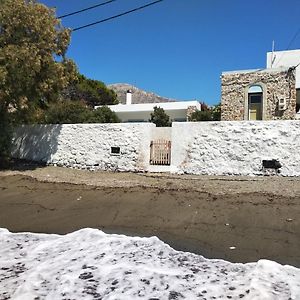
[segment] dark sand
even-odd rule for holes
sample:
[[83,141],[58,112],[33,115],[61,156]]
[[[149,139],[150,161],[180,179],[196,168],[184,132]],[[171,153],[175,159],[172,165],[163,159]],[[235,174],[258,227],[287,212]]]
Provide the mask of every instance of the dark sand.
[[64,234],[85,227],[98,228],[108,233],[123,233],[131,235],[148,236],[155,235],[176,249],[194,252],[209,258],[221,258],[234,262],[249,262],[264,258],[300,267],[300,179],[277,177],[225,177],[191,176],[90,172],[51,167],[46,167],[28,171],[0,171],[0,226],[14,232],[23,231]]

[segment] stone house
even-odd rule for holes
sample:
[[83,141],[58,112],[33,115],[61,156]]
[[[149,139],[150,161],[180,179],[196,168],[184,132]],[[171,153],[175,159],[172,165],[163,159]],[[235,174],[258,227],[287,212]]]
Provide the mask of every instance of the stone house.
[[[278,65],[270,64],[270,52],[267,56],[267,68],[265,69],[225,72],[222,73],[221,80],[222,87],[221,104],[221,121],[244,120],[272,120],[283,119],[285,120],[297,118],[300,114],[295,114],[299,111],[300,105],[300,94],[299,77],[296,81],[297,67],[297,62],[300,63],[300,50],[292,51],[284,51],[272,53],[274,56],[273,63],[276,62],[276,53],[280,53],[277,57],[285,57],[285,60],[281,59],[281,64]],[[287,60],[286,58],[291,57],[292,53],[293,59]]]

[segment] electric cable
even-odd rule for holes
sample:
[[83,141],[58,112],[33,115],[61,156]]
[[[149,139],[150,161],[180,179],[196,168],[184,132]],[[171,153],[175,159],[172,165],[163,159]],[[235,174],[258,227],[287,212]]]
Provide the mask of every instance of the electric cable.
[[91,23],[81,26],[77,27],[72,29],[73,32],[89,27],[105,22],[111,20],[137,11],[145,8],[156,4],[165,0],[157,0],[142,6],[129,10],[124,12],[107,18]]
[[[287,47],[284,51],[287,51],[291,49],[290,48],[294,41],[295,41],[297,37],[300,33],[300,26],[297,31],[292,38],[289,43]],[[281,56],[276,64],[278,66],[280,62],[286,53],[287,52],[284,52]]]
[[67,17],[81,13],[85,11],[86,11],[102,6],[109,4],[118,0],[108,0],[110,1],[103,2],[86,8],[76,11],[60,16],[58,16],[58,19],[66,18]]

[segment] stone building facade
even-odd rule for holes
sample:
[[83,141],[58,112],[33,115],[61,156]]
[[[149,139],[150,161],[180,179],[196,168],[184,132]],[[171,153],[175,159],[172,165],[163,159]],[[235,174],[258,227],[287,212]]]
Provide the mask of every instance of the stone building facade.
[[221,117],[221,121],[246,120],[263,120],[294,119],[296,111],[296,89],[295,70],[292,68],[281,68],[279,69],[270,69],[228,72],[222,73]]
[[199,110],[196,106],[188,106],[187,111],[187,116],[186,121],[190,121],[190,118],[193,113]]

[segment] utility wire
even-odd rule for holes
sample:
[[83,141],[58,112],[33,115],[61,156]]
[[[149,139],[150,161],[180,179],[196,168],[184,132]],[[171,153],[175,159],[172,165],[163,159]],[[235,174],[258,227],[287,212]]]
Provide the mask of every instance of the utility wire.
[[89,7],[76,11],[57,17],[60,19],[68,17],[74,15],[81,13],[85,11],[87,11],[98,7],[103,6],[107,4],[109,4],[117,0],[108,0],[110,1],[106,1]]
[[300,33],[300,26],[299,28],[293,37],[288,45],[287,49],[285,50],[289,50],[291,46],[297,37]]
[[[286,51],[290,50],[290,48],[293,43],[296,39],[297,37],[300,33],[300,26],[297,31],[290,41],[286,49],[284,50]],[[281,56],[276,64],[276,66],[278,66],[280,62],[286,53],[285,51]]]
[[140,10],[158,3],[163,1],[165,0],[157,0],[142,6],[124,12],[113,16],[108,18],[104,19],[91,23],[78,27],[72,29],[73,32],[76,31],[89,27],[105,22],[122,16],[129,14],[136,11]]

